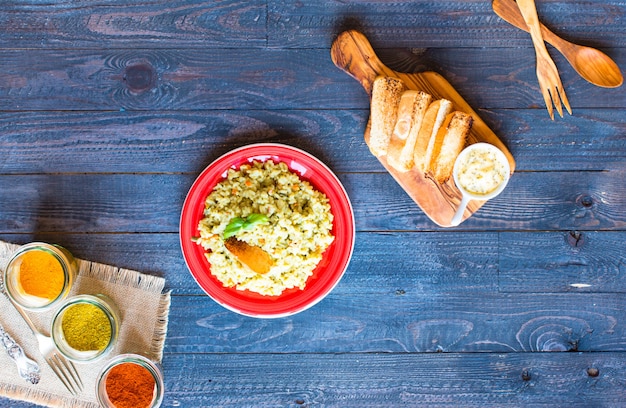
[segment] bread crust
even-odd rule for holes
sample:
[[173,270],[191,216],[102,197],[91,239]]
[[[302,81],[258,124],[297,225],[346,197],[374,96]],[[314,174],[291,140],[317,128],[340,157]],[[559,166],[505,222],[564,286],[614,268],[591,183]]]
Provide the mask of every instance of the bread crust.
[[440,99],[431,103],[424,115],[423,122],[416,140],[414,151],[414,165],[423,172],[427,172],[430,165],[437,133],[443,124],[447,116],[452,112],[453,106],[451,101],[444,99]]
[[397,120],[390,141],[387,153],[387,162],[395,169],[401,172],[405,172],[411,170],[414,165],[413,153],[418,133],[423,121],[424,115],[432,99],[432,95],[419,91],[408,90],[403,93],[400,101]]
[[375,79],[373,83],[370,116],[370,135],[369,146],[371,153],[378,157],[383,156],[387,153],[388,146],[397,120],[400,101],[402,94],[407,88],[402,80],[392,77],[380,76]]
[[456,158],[465,145],[473,122],[472,116],[463,112],[453,110],[453,103],[447,99],[432,100],[432,95],[421,91],[409,90],[404,82],[398,78],[386,76],[379,76],[373,81],[370,118],[370,131],[368,144],[371,152],[378,158],[385,156],[387,164],[397,171],[402,172],[413,170],[421,171],[426,176],[441,184],[445,183],[451,176]]
[[451,113],[447,116],[443,126],[442,125],[437,134],[433,151],[433,155],[427,172],[439,183],[445,183],[451,176],[456,158],[465,146],[473,121],[472,116],[462,112],[456,111]]

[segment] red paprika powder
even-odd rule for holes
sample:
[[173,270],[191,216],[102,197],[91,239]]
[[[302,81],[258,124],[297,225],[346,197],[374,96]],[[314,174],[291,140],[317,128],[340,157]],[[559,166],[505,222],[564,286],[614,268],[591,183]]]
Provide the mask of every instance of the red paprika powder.
[[125,362],[114,367],[110,370],[106,378],[105,387],[108,398],[115,408],[149,408],[153,401],[156,382],[150,371],[141,365],[129,362]]

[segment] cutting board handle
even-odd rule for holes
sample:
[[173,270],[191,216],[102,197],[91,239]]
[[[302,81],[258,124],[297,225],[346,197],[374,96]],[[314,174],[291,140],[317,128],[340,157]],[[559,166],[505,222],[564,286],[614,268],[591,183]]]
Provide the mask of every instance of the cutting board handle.
[[396,76],[394,71],[384,65],[377,56],[367,38],[360,32],[353,30],[349,30],[338,35],[331,47],[331,58],[334,64],[361,83],[368,94],[371,95],[372,86],[375,78],[379,75]]

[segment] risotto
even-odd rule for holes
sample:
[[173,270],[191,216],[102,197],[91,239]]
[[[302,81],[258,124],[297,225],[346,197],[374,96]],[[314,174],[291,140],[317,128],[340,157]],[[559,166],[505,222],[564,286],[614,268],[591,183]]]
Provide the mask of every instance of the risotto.
[[[205,201],[204,216],[197,227],[201,236],[195,241],[207,251],[205,255],[211,266],[211,272],[223,285],[266,295],[280,295],[284,290],[296,287],[303,290],[306,282],[322,258],[324,252],[333,241],[332,229],[333,219],[328,198],[289,170],[285,163],[276,163],[270,160],[263,162],[256,161],[241,166],[238,170],[230,169],[225,180],[217,184]],[[237,231],[236,238],[250,245],[259,247],[270,255],[272,263],[268,273],[257,273],[238,260],[225,246],[224,231],[235,218],[245,219],[261,216],[265,222],[255,224],[252,228],[242,228]]]

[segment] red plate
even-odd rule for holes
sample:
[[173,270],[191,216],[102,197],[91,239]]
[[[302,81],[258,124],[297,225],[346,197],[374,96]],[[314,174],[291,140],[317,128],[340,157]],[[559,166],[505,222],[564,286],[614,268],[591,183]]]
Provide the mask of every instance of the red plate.
[[[296,148],[279,144],[253,144],[236,149],[218,158],[201,173],[192,186],[184,202],[180,223],[180,236],[182,252],[186,263],[192,275],[200,287],[215,301],[229,310],[248,316],[263,318],[283,317],[303,311],[323,299],[339,282],[349,263],[354,248],[355,234],[354,216],[348,195],[339,180],[329,168],[313,156]],[[327,248],[321,261],[308,279],[303,290],[297,288],[286,290],[279,296],[265,296],[246,290],[242,291],[234,288],[227,288],[210,273],[210,265],[204,254],[204,248],[191,241],[192,237],[199,237],[198,224],[202,217],[206,198],[217,184],[225,178],[228,169],[238,169],[242,164],[254,161],[265,161],[269,159],[287,164],[290,170],[309,183],[328,197],[334,218],[332,233],[336,240]]]

